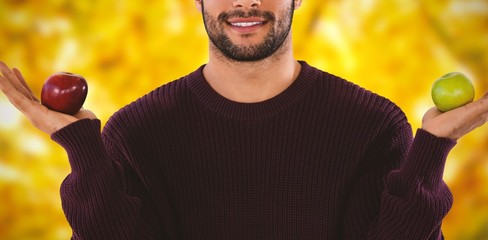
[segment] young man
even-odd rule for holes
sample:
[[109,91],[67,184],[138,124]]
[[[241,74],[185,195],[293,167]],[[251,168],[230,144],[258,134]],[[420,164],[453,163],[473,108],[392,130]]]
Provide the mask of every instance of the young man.
[[302,0],[194,0],[202,14],[210,41],[209,62],[188,75],[158,88],[115,113],[100,134],[100,122],[89,110],[82,110],[73,117],[48,110],[35,99],[18,70],[1,63],[0,88],[16,107],[26,115],[35,126],[47,133],[67,151],[72,171],[62,184],[61,196],[66,216],[73,229],[73,239],[433,239],[441,239],[441,221],[452,205],[452,195],[442,179],[446,156],[458,138],[486,122],[488,114],[488,97],[484,98],[457,109],[442,114],[433,108],[426,113],[422,128],[417,130],[415,140],[403,112],[390,101],[331,74],[323,72],[293,57],[290,29],[293,13],[301,4]]

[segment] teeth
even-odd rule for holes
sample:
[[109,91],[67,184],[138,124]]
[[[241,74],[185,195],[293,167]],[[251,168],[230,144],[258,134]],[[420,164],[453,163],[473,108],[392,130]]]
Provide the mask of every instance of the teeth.
[[235,23],[231,23],[232,26],[245,27],[246,27],[262,24],[262,22],[237,22]]

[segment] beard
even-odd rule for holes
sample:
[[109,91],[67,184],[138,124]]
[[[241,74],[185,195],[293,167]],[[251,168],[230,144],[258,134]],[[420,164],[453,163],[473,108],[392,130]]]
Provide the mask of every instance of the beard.
[[[240,62],[249,62],[258,61],[267,58],[275,53],[284,43],[290,33],[294,9],[294,1],[291,1],[291,6],[281,13],[283,17],[281,20],[277,21],[274,13],[267,11],[262,11],[255,9],[245,12],[241,10],[236,10],[229,12],[222,12],[216,19],[211,17],[205,10],[204,5],[202,0],[202,9],[205,28],[211,42],[226,58]],[[240,45],[233,43],[224,30],[224,26],[228,25],[227,19],[235,17],[243,18],[254,17],[259,17],[264,19],[266,23],[270,25],[270,29],[262,42],[250,46]],[[250,37],[245,35],[244,35],[241,37]]]

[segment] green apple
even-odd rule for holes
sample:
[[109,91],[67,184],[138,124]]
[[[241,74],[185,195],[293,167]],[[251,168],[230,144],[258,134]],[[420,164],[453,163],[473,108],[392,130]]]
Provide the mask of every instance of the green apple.
[[433,101],[438,110],[445,112],[457,108],[473,101],[475,93],[474,87],[472,82],[465,74],[458,72],[452,72],[444,75],[438,79],[434,82],[432,88],[431,93]]

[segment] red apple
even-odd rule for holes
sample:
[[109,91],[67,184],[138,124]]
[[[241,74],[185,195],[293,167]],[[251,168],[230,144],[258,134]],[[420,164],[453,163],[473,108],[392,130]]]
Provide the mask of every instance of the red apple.
[[87,82],[82,76],[67,72],[58,72],[48,77],[42,88],[41,95],[41,103],[49,109],[63,113],[73,115],[77,113],[81,108],[86,98],[88,90]]

